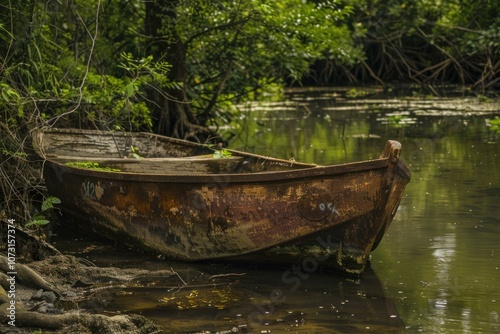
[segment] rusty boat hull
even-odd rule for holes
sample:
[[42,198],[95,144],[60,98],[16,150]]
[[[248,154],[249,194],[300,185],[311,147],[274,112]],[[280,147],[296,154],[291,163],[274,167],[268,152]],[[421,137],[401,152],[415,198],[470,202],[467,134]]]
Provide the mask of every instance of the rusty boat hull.
[[[364,269],[371,251],[376,248],[393,219],[410,176],[410,171],[400,159],[401,145],[395,141],[388,141],[379,159],[326,166],[277,159],[231,150],[222,151],[226,156],[214,156],[215,149],[209,146],[147,133],[134,133],[49,128],[35,131],[33,135],[35,150],[44,160],[44,178],[50,195],[60,198],[65,219],[82,228],[120,243],[152,251],[173,259],[188,261],[238,261],[285,265],[295,264],[309,267],[320,267],[359,275]],[[82,168],[81,164],[98,163],[98,168]],[[131,157],[136,152],[142,152],[140,160]]]

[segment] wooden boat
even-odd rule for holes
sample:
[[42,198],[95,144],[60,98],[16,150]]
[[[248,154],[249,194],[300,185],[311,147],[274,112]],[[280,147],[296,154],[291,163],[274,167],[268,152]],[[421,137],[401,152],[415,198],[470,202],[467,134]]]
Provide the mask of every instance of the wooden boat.
[[46,160],[44,164],[44,177],[49,193],[61,199],[65,221],[72,221],[79,226],[116,241],[156,252],[173,259],[192,261],[240,261],[266,264],[299,265],[307,271],[321,267],[360,275],[371,253],[378,245],[394,217],[410,175],[408,168],[400,159],[401,145],[395,141],[388,141],[379,159],[325,166],[278,159],[232,150],[224,150],[205,145],[148,133],[133,133],[86,130],[45,128],[33,132],[33,143],[38,154]]

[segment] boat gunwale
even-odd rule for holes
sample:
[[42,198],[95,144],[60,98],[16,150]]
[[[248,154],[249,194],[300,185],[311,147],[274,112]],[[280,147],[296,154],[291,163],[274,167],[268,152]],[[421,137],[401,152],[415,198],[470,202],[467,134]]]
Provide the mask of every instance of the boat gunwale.
[[[60,171],[91,177],[103,179],[144,182],[193,183],[232,183],[278,181],[296,181],[300,179],[323,177],[387,168],[393,163],[390,155],[385,157],[383,152],[381,158],[329,165],[320,165],[293,161],[264,156],[257,154],[228,149],[223,149],[238,157],[259,159],[291,168],[287,170],[251,172],[217,173],[164,173],[109,171],[80,168],[66,165],[57,159],[63,160],[72,156],[61,156],[45,154],[45,147],[43,143],[43,136],[37,136],[36,150],[45,161],[55,165]],[[64,129],[50,128],[35,129],[35,134],[48,135],[56,135],[60,133],[102,136],[112,136],[115,132],[110,133],[106,131],[96,130]],[[116,134],[123,136],[147,137],[186,146],[201,147],[207,145],[146,132],[116,132]],[[198,156],[159,158],[179,161],[191,161]],[[82,160],[88,159],[96,162],[109,160],[109,158],[86,157],[82,156]],[[139,163],[146,160],[154,161],[158,158],[146,158],[142,159],[130,159],[127,163],[135,160]],[[401,144],[396,141],[388,141],[392,148],[399,148]]]
[[231,173],[222,173],[218,174],[200,173],[161,174],[155,173],[119,172],[87,169],[68,166],[61,163],[55,160],[47,159],[47,161],[55,165],[59,168],[78,175],[106,179],[143,182],[148,181],[152,182],[187,183],[230,183],[257,182],[289,180],[296,181],[299,179],[305,179],[319,177],[327,177],[335,175],[367,171],[386,168],[389,166],[389,158],[376,159],[325,166],[317,166],[309,168],[297,169],[281,171],[275,171]]

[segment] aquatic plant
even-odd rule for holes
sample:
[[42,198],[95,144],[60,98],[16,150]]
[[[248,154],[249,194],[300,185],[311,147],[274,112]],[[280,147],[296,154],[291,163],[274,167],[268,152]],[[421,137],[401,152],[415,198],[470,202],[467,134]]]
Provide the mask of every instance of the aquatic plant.
[[498,116],[497,116],[493,119],[487,120],[487,125],[488,125],[490,130],[497,133],[500,133],[500,117]]
[[106,167],[100,166],[99,163],[95,162],[69,162],[65,163],[66,166],[71,167],[89,169],[103,171],[116,172],[120,172],[121,170],[116,168]]
[[393,128],[402,128],[406,127],[410,124],[414,124],[415,123],[415,119],[411,117],[406,113],[389,113],[382,117],[379,117],[378,120],[382,122],[384,124],[386,124]]

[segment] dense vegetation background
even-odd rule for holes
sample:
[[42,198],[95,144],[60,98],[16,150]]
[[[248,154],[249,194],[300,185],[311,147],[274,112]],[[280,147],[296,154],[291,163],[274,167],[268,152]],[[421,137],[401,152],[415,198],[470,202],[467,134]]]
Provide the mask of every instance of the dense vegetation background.
[[470,1],[384,0],[321,1],[317,0],[223,0],[215,1],[193,0],[1,0],[0,9],[0,218],[7,213],[25,219],[33,212],[26,200],[36,188],[40,175],[31,163],[29,131],[39,126],[79,127],[133,131],[142,130],[202,141],[216,134],[217,127],[232,120],[238,113],[233,104],[250,99],[258,99],[265,92],[281,93],[283,87],[293,85],[346,85],[375,84],[387,87],[393,84],[410,83],[420,85],[458,84],[467,86],[479,94],[493,94],[500,84],[500,2],[491,0]]

